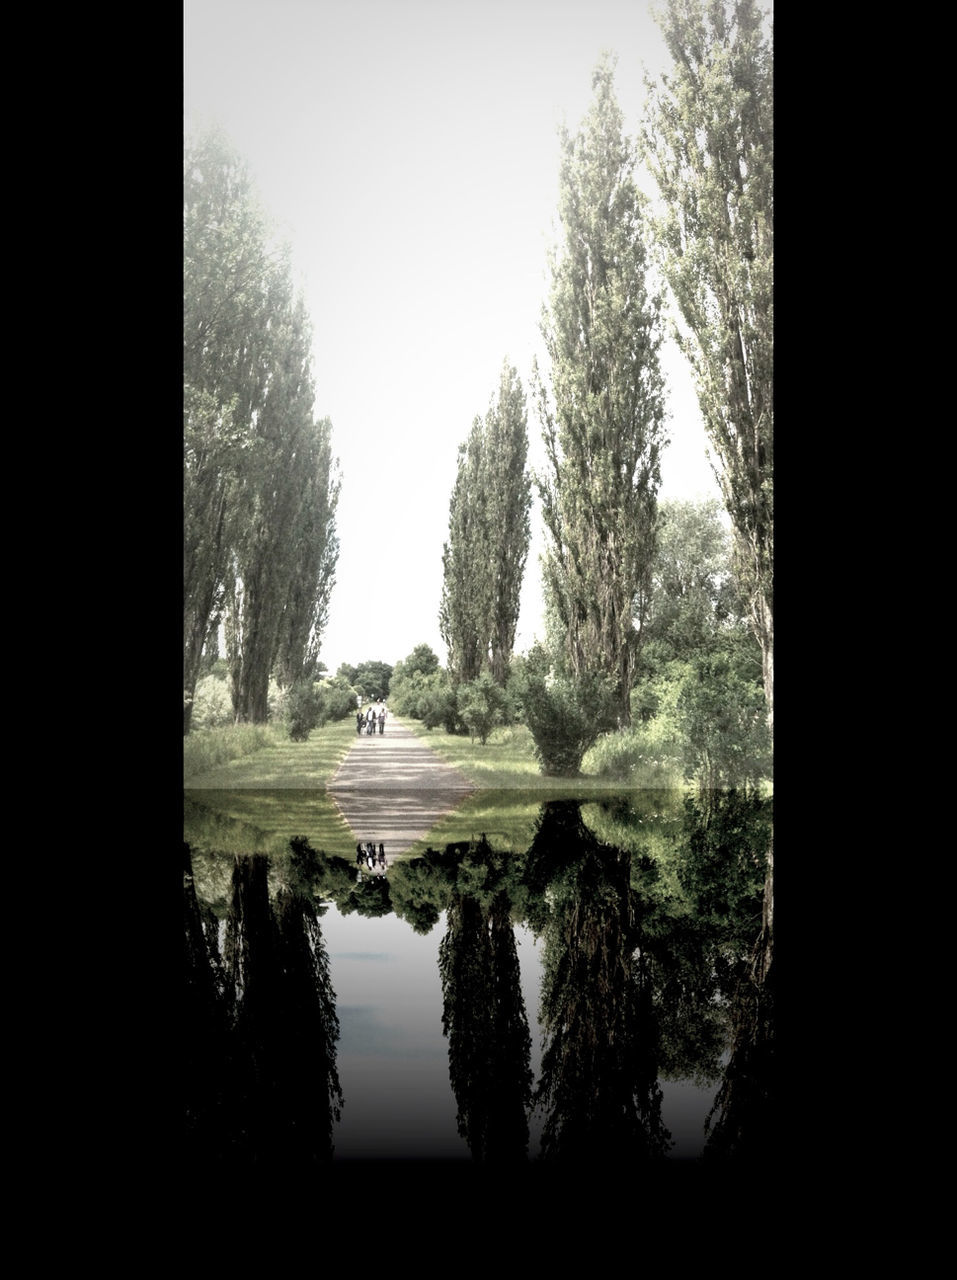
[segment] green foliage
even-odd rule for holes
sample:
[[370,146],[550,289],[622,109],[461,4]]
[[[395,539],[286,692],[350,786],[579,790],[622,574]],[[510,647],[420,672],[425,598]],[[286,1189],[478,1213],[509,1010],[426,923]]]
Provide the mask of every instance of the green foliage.
[[232,724],[234,719],[233,707],[228,684],[226,680],[214,674],[210,674],[200,679],[197,683],[190,726],[191,732],[200,732]]
[[318,687],[321,709],[320,723],[341,720],[354,714],[356,707],[356,692],[351,683],[341,676],[337,676],[321,681]]
[[659,506],[659,531],[652,572],[652,592],[644,632],[641,668],[646,672],[671,659],[685,659],[711,646],[720,628],[745,616],[747,606],[741,599],[733,575],[730,534],[722,522],[718,500],[701,502],[665,500]]
[[321,718],[321,699],[319,691],[315,684],[311,680],[296,682],[287,693],[285,701],[285,720],[290,739],[295,742],[303,742],[307,740],[312,729],[319,725]]
[[679,720],[688,744],[687,773],[696,776],[702,788],[710,789],[756,785],[771,772],[771,744],[764,690],[754,675],[743,672],[731,653],[726,652],[702,657],[682,683],[678,704]]
[[519,614],[521,585],[530,537],[531,482],[526,471],[527,443],[525,395],[515,370],[504,362],[497,396],[484,418],[475,417],[468,440],[459,449],[457,476],[450,501],[449,538],[443,549],[443,587],[439,621],[442,637],[448,649],[448,669],[454,686],[474,681],[484,669],[490,670],[499,686],[506,682]]
[[260,725],[232,725],[200,733],[192,733],[184,739],[184,781],[236,760],[240,760],[275,744],[277,740],[274,729]]
[[287,249],[275,245],[246,167],[220,134],[212,132],[187,143],[184,158],[184,732],[188,732],[203,651],[211,648],[221,619],[224,623],[235,717],[262,724],[269,716],[269,679],[275,673],[284,687],[314,673],[339,551],[334,522],[340,483],[331,450],[331,423],[313,418],[312,328],[301,297],[296,296]]
[[477,736],[484,747],[492,728],[504,721],[509,705],[505,692],[488,671],[483,671],[475,681],[459,686],[456,692],[457,712],[467,727],[473,741]]
[[419,668],[408,672],[399,662],[391,685],[390,702],[392,710],[398,715],[421,721],[430,730],[441,724],[453,726],[447,732],[456,732],[460,726],[456,710],[456,697],[446,673],[440,669],[426,675]]
[[354,676],[350,682],[358,693],[367,701],[379,698],[384,699],[390,696],[390,684],[394,669],[392,665],[381,661],[364,661],[354,668]]
[[602,778],[617,779],[633,786],[657,788],[667,788],[679,785],[682,780],[683,742],[668,730],[664,722],[656,720],[627,727],[604,735],[584,754],[583,765],[586,772]]
[[586,673],[576,678],[544,671],[538,663],[526,664],[517,690],[525,720],[534,738],[536,755],[543,773],[550,776],[575,776],[580,773],[583,756],[599,737],[616,722],[617,697],[612,681],[596,673]]
[[423,676],[428,676],[438,673],[440,669],[440,660],[428,644],[422,643],[417,645],[404,661],[396,664],[395,674],[399,674],[400,667],[403,675],[411,675],[419,671]]
[[613,63],[603,59],[593,74],[594,102],[577,136],[562,130],[560,209],[564,237],[561,254],[553,260],[550,306],[542,326],[551,369],[550,397],[535,368],[534,376],[548,462],[547,474],[537,480],[551,545],[544,561],[545,598],[557,615],[567,670],[578,679],[609,678],[618,698],[618,714],[627,722],[634,665],[649,588],[665,417],[664,386],[659,364],[661,299],[648,283],[644,219],[645,201],[634,182],[634,148],[622,131],[623,117],[613,92]]
[[753,627],[761,648],[769,721],[773,710],[773,62],[770,21],[753,0],[666,0],[658,20],[674,63],[658,85],[648,82],[648,115],[642,141],[645,160],[658,185],[663,213],[655,225],[662,267],[684,325],[675,334],[692,367],[724,502],[734,528],[737,576],[750,605]]

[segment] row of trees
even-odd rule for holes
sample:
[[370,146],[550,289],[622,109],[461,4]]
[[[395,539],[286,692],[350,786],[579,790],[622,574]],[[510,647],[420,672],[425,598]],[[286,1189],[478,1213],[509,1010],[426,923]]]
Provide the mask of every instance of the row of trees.
[[286,688],[315,675],[338,554],[335,519],[339,490],[338,468],[332,454],[330,421],[314,417],[315,388],[311,370],[312,325],[294,288],[287,250],[274,244],[245,166],[215,130],[186,146],[184,169],[184,733],[189,731],[197,678],[217,652],[220,625],[224,631],[235,719],[257,723],[267,720],[270,676]]
[[[562,239],[551,261],[551,293],[541,319],[548,375],[533,369],[533,386],[548,462],[536,480],[549,540],[542,566],[549,628],[546,645],[525,664],[529,719],[552,727],[563,718],[570,737],[630,723],[643,646],[648,637],[656,550],[661,528],[658,498],[666,409],[659,355],[664,332],[663,280],[670,287],[682,324],[676,335],[690,361],[732,532],[737,587],[745,593],[759,653],[768,727],[773,726],[772,233],[773,222],[771,53],[760,12],[751,0],[669,0],[660,19],[675,70],[649,89],[649,112],[639,143],[628,140],[613,89],[614,62],[606,57],[593,73],[594,101],[578,133],[561,133],[560,208]],[[506,363],[497,401],[462,446],[451,502],[440,621],[453,688],[473,685],[485,672],[503,689],[507,682],[528,540],[529,483],[524,392]],[[642,156],[658,184],[665,212],[657,216],[634,180]],[[667,595],[674,584],[663,578],[656,587]]]

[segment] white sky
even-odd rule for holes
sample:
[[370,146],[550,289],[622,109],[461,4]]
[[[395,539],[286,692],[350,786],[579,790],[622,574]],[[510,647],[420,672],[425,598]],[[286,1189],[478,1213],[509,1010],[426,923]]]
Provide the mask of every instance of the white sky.
[[[515,365],[529,399],[530,461],[541,462],[541,436],[529,389],[533,354],[542,357],[538,320],[548,291],[547,250],[558,236],[559,125],[576,129],[592,98],[591,73],[603,49],[619,55],[614,85],[629,134],[636,135],[644,103],[643,70],[658,75],[668,57],[647,0],[184,0],[184,114],[187,134],[217,122],[248,164],[279,238],[287,241],[315,332],[316,415],[330,417],[343,480],[337,520],[341,549],[321,658],[331,673],[343,662],[399,661],[424,641],[446,662],[438,624],[444,545],[459,445],[496,393],[503,359]],[[717,497],[701,421],[685,361],[673,348],[666,353],[671,444],[664,455],[662,497]],[[523,652],[542,634],[538,555],[545,543],[536,499],[516,651]]]

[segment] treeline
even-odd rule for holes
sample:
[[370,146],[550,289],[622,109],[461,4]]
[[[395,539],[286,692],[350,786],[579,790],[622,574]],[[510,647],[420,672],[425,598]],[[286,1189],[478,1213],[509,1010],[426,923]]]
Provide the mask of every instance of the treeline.
[[[546,773],[575,773],[600,734],[646,722],[683,686],[673,711],[703,734],[726,721],[730,704],[751,724],[753,697],[727,682],[756,680],[768,740],[773,722],[773,531],[772,96],[770,39],[756,4],[669,0],[659,21],[675,65],[659,86],[649,82],[648,111],[639,140],[628,139],[614,91],[615,60],[603,58],[593,74],[594,100],[578,132],[562,130],[559,205],[561,235],[550,261],[551,287],[540,325],[548,364],[532,370],[532,392],[547,457],[541,474],[527,471],[526,399],[514,369],[505,362],[497,398],[461,447],[444,554],[440,630],[448,649],[448,690],[439,693],[436,674],[419,673],[421,718],[487,736],[484,726],[515,712],[514,687]],[[665,514],[659,501],[661,453],[668,443],[666,391],[659,356],[668,317],[666,286],[682,323],[678,341],[689,358],[731,533],[722,591],[732,582],[758,651],[716,657],[717,638],[739,645],[740,629],[716,626],[723,606],[698,588],[691,594],[709,610],[713,631],[677,645],[663,620],[672,614],[691,627],[688,598],[695,561],[665,565],[680,540],[707,576],[710,552],[690,546],[695,519],[699,538],[714,540],[715,511]],[[539,494],[547,536],[543,567],[547,636],[532,652],[515,661],[512,654],[528,540],[532,481]],[[698,696],[685,681],[668,680],[668,696],[654,686],[667,665],[687,660],[710,662],[697,668]],[[665,212],[657,215],[636,181],[641,160],[657,182]],[[762,729],[756,726],[748,755],[761,756]],[[705,760],[706,775],[723,771]]]
[[270,678],[288,689],[315,676],[338,555],[335,516],[339,492],[338,466],[332,455],[331,422],[314,417],[315,388],[311,370],[312,325],[294,288],[287,249],[274,243],[245,166],[218,133],[212,132],[185,146],[184,176],[184,733],[189,733],[198,681],[218,658],[220,627],[224,636],[234,721],[259,724],[268,720]]

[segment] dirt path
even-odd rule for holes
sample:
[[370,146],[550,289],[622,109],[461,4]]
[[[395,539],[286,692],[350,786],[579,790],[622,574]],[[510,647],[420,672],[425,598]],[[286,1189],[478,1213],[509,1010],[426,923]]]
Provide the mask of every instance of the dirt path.
[[428,832],[443,815],[455,809],[474,788],[458,770],[446,764],[399,719],[390,715],[386,722],[384,734],[358,735],[327,787],[357,841],[383,843],[387,858],[405,852]]

